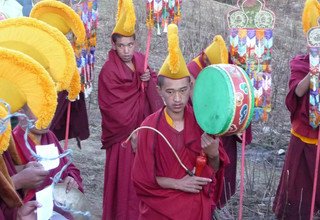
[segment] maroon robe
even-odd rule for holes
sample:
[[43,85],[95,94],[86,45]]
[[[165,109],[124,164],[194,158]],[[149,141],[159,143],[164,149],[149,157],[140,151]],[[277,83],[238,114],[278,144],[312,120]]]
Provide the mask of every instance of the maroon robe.
[[[136,128],[140,125],[144,118],[163,106],[163,102],[158,94],[156,90],[155,82],[151,78],[146,85],[145,91],[141,91],[141,84],[140,75],[144,73],[143,69],[145,56],[140,53],[135,52],[132,60],[135,67],[134,73],[120,58],[114,50],[109,50],[109,58],[104,65],[99,75],[98,88],[98,96],[99,106],[102,117],[102,148],[106,150],[105,179],[104,184],[103,207],[103,220],[123,219],[134,220],[138,218],[138,207],[139,201],[134,190],[131,178],[131,172],[134,156],[130,142],[124,146],[120,145],[130,134]],[[156,76],[152,71],[151,76]]]
[[[224,167],[229,161],[227,156],[221,145],[219,149],[220,159],[220,167],[216,173],[211,166],[206,165],[200,176],[210,178],[214,181],[204,186],[200,193],[187,193],[182,191],[170,189],[165,189],[158,185],[155,177],[165,177],[177,179],[183,178],[187,173],[181,166],[171,150],[167,144],[161,136],[150,130],[140,130],[138,134],[138,146],[133,168],[132,173],[133,180],[137,193],[141,200],[140,205],[140,214],[139,219],[148,219],[158,220],[163,219],[208,220],[212,218],[212,213],[214,209],[222,191]],[[142,125],[155,128],[161,132],[168,140],[172,145],[181,160],[190,171],[196,164],[196,157],[201,153],[201,136],[203,132],[198,125],[195,119],[192,108],[193,107],[187,106],[184,113],[184,129],[180,132],[171,127],[166,120],[163,108],[146,118]]]
[[[83,92],[79,93],[79,100],[71,102],[70,120],[69,129],[69,139],[74,138],[78,140],[84,140],[88,138],[90,134],[89,129],[88,119],[85,100]],[[55,134],[56,138],[60,141],[65,139],[66,125],[67,114],[68,104],[70,102],[67,98],[67,92],[63,91],[58,94],[58,103],[56,111],[50,127],[50,130]]]
[[[274,211],[278,219],[288,219],[292,220],[299,219],[309,219],[313,186],[314,175],[316,155],[317,150],[316,145],[305,143],[299,138],[292,134],[291,137],[284,164],[273,207]],[[291,114],[291,120],[292,128],[295,132],[304,137],[316,139],[317,137],[318,129],[313,129],[309,124],[309,95],[308,91],[303,97],[299,97],[295,94],[295,90],[298,84],[309,72],[309,55],[301,55],[296,57],[290,62],[291,74],[289,85],[289,92],[286,98],[286,105]],[[317,191],[315,203],[315,212],[320,209],[320,172],[318,178]]]
[[[230,164],[225,168],[224,181],[224,188],[219,203],[219,207],[223,207],[230,198],[231,196],[235,194],[236,188],[237,163],[237,142],[241,142],[237,135],[231,136],[225,136],[221,137],[224,148],[230,160]],[[202,53],[194,59],[198,59],[199,64],[193,59],[187,66],[189,71],[195,79],[196,79],[199,74],[206,65],[202,58]],[[246,130],[246,144],[250,144],[252,140],[251,123]],[[231,61],[229,58],[229,64]]]
[[[13,130],[12,134],[19,154],[21,158],[22,164],[26,164],[30,161],[35,161],[31,154],[27,148],[23,137],[25,132],[19,125]],[[66,164],[68,159],[64,157],[60,159],[60,162],[58,167],[54,169],[50,170],[48,175],[41,186],[35,190],[29,190],[23,200],[28,201],[35,198],[35,192],[40,190],[52,184],[52,179],[62,168]],[[61,177],[62,180],[68,176],[73,177],[79,186],[79,190],[83,192],[83,188],[82,179],[80,175],[80,171],[75,167],[72,162],[66,169],[63,173]],[[48,133],[42,135],[41,141],[41,145],[54,144],[58,149],[60,155],[63,151],[63,150],[59,142],[55,136],[51,131],[46,132]],[[68,213],[65,212],[58,208],[59,207],[54,206],[54,210],[62,214],[69,219],[72,219],[72,216]],[[36,151],[35,150],[36,143],[33,142],[29,136],[28,138],[28,142],[30,145],[32,150]]]
[[[0,220],[16,219],[17,213],[17,208],[9,208],[7,204],[3,201],[5,200],[0,199]],[[14,165],[13,161],[9,152],[7,151],[5,151],[2,156],[5,162],[8,173],[11,176],[15,175],[17,172]]]

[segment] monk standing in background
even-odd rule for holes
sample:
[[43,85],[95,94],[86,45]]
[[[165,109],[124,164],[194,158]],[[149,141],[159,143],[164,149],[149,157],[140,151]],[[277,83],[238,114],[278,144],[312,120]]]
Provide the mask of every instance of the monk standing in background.
[[102,148],[106,150],[105,176],[103,202],[103,220],[116,220],[123,219],[134,220],[138,218],[139,210],[138,212],[139,201],[134,190],[131,178],[131,170],[134,158],[136,147],[134,139],[131,143],[121,145],[135,128],[137,128],[146,117],[163,106],[163,102],[157,92],[155,83],[151,78],[157,76],[148,70],[144,72],[144,63],[145,57],[142,53],[135,52],[135,14],[132,0],[125,0],[119,1],[118,20],[112,34],[112,48],[109,52],[109,56],[100,73],[98,84],[98,96],[99,106],[102,117]]
[[168,48],[169,54],[162,67],[159,72],[158,79],[158,89],[161,96],[166,104],[166,106],[155,113],[146,118],[142,125],[149,126],[158,130],[166,137],[181,161],[187,168],[189,172],[193,170],[196,165],[197,156],[203,151],[207,158],[207,162],[204,162],[202,172],[198,176],[186,174],[186,171],[178,161],[170,147],[160,135],[151,130],[140,130],[138,134],[138,146],[133,168],[132,176],[137,193],[140,198],[140,214],[139,219],[146,219],[207,220],[212,219],[212,214],[221,194],[223,183],[223,178],[224,168],[228,161],[228,157],[220,144],[219,138],[213,138],[202,131],[197,123],[191,106],[187,105],[189,98],[192,86],[190,75],[179,47],[178,32],[178,27],[174,24],[168,25]]
[[[309,95],[310,75],[309,70],[310,66],[309,61],[309,55],[299,55],[291,60],[290,64],[291,74],[289,84],[289,91],[286,98],[286,106],[290,112],[291,124],[291,137],[284,164],[273,207],[273,209],[278,219],[286,219],[291,220],[306,219],[310,219],[310,212],[313,186],[316,158],[318,135],[318,128],[314,129],[309,125]],[[304,32],[307,33],[309,29],[317,25],[318,18],[320,14],[319,7],[320,6],[317,0],[307,0],[305,6],[302,18]],[[317,191],[315,202],[315,213],[320,210],[320,172],[318,175]]]
[[[228,58],[228,51],[225,43],[221,35],[218,35],[214,37],[213,41],[200,55],[195,58],[187,65],[188,69],[191,74],[191,78],[193,83],[195,83],[195,80],[202,70],[206,67],[213,64],[226,64],[232,62]],[[221,137],[223,146],[230,160],[230,164],[225,168],[224,183],[223,182],[224,187],[218,206],[223,207],[230,198],[231,196],[235,194],[236,188],[237,162],[237,142],[242,142],[241,136],[236,135],[226,136]],[[246,130],[246,144],[250,144],[252,140],[251,124]]]

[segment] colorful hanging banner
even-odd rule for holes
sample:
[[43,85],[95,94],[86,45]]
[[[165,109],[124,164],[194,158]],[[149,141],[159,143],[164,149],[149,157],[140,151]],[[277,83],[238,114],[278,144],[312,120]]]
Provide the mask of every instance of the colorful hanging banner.
[[82,20],[86,31],[86,40],[84,45],[76,45],[75,41],[75,37],[73,37],[72,44],[75,52],[77,64],[81,78],[82,91],[84,92],[86,98],[89,96],[92,90],[94,65],[95,63],[95,54],[97,38],[98,18],[98,4],[97,0],[72,0],[71,7],[78,13]]
[[173,23],[177,24],[180,22],[181,18],[181,8],[182,0],[146,0],[146,5],[147,19],[146,23],[148,28],[150,29],[154,27],[155,26],[157,30],[157,35],[161,35],[162,32],[167,32],[167,28],[168,24]]
[[268,114],[271,110],[271,64],[273,41],[273,30],[275,19],[273,12],[265,8],[265,2],[260,0],[244,0],[240,5],[240,1],[237,2],[238,8],[229,12],[228,15],[228,23],[230,31],[230,36],[229,36],[231,60],[246,71],[252,82],[254,88],[255,110],[253,120],[256,121],[262,120],[264,122],[268,120]]
[[309,121],[310,125],[314,128],[318,127],[320,123],[320,112],[319,89],[319,84],[320,62],[320,26],[319,26],[312,28],[308,31],[307,35],[307,39],[309,50],[310,75],[309,102]]

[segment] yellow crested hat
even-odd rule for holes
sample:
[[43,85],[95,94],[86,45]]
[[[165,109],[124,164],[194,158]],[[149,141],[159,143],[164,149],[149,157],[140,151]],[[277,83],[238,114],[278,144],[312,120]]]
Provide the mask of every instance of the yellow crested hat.
[[56,84],[57,92],[68,88],[70,84],[71,79],[76,67],[75,57],[72,46],[65,36],[58,30],[37,19],[26,17],[21,18],[16,18],[4,20],[0,22],[0,47],[2,47],[19,51],[28,55],[41,64],[50,74]]
[[112,34],[116,33],[126,37],[129,37],[135,34],[135,30],[136,19],[134,6],[132,0],[118,0],[118,11],[117,15],[116,24]]
[[221,35],[216,35],[213,40],[213,41],[204,51],[204,52],[207,56],[211,64],[220,64],[222,63],[227,64],[228,62],[228,51],[224,40]]
[[160,75],[173,79],[180,79],[185,77],[190,76],[188,69],[181,51],[179,45],[178,27],[174,24],[170,24],[168,27],[168,55],[163,64],[160,70],[158,75]]
[[42,21],[60,30],[63,34],[67,34],[71,30],[76,37],[76,42],[79,46],[85,42],[86,32],[82,21],[80,17],[72,8],[65,4],[61,2],[54,0],[44,0],[46,1],[41,1],[34,5],[30,13],[30,17],[32,17]]
[[304,33],[306,33],[313,27],[318,26],[318,21],[320,14],[320,2],[319,4],[318,0],[306,0],[302,16],[302,24]]
[[[3,125],[3,127],[3,128],[6,127],[6,129],[5,131],[1,131],[0,129],[0,132],[4,132],[2,133],[0,133],[0,155],[2,155],[4,151],[6,151],[8,149],[11,132],[11,127],[10,120],[8,120],[7,124]],[[2,106],[0,106],[0,119],[5,119],[4,118],[9,115],[8,114],[7,110]],[[1,123],[4,123],[4,121],[2,120]],[[0,126],[1,129],[2,127],[2,126]]]
[[10,112],[15,112],[22,108],[26,103],[37,118],[35,125],[39,130],[48,127],[54,115],[57,104],[57,95],[53,80],[45,69],[36,61],[29,56],[18,51],[2,48],[0,46],[0,98],[9,104],[11,108]]

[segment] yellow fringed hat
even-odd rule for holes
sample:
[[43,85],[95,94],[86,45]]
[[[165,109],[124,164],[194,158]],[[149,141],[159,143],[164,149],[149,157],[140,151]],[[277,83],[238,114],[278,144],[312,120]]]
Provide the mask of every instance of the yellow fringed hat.
[[135,34],[135,30],[136,19],[134,6],[132,0],[118,0],[118,12],[117,14],[116,25],[114,29],[112,34],[116,33],[126,37],[129,37]]
[[228,51],[224,40],[221,35],[216,35],[213,40],[213,41],[204,51],[204,52],[207,56],[211,64],[227,64],[228,62]]
[[[4,151],[6,151],[8,149],[9,143],[11,132],[11,127],[10,120],[6,123],[8,124],[2,125],[7,128],[6,129],[6,130],[2,132],[4,133],[0,133],[0,155],[2,155]],[[0,106],[0,117],[0,123],[4,123],[4,121],[2,120],[1,119],[4,119],[8,114],[7,110],[2,106]]]
[[81,91],[81,82],[80,75],[77,69],[76,69],[71,80],[71,82],[69,88],[67,89],[68,93],[68,98],[71,102],[72,101],[76,100],[78,96]]
[[72,8],[65,4],[61,2],[54,0],[44,0],[46,1],[41,1],[36,4],[32,9],[30,13],[30,17],[32,17],[42,21],[60,30],[63,34],[67,34],[71,30],[76,37],[76,44],[81,45],[85,42],[86,32],[82,21],[80,17]]
[[49,125],[54,115],[57,104],[57,95],[53,80],[45,69],[37,62],[29,56],[17,51],[3,48],[0,48],[0,98],[9,104],[11,108],[11,112],[15,112],[22,108],[26,103],[37,118],[35,126],[39,129],[47,128]]
[[64,35],[58,30],[50,26],[43,22],[33,18],[23,17],[25,18],[20,18],[8,19],[0,22],[0,47],[3,47],[19,51],[28,55],[41,64],[50,74],[56,84],[57,91],[61,91],[69,87],[71,79],[76,67],[76,64],[73,49],[70,43]]
[[320,15],[320,3],[317,1],[319,0],[306,0],[303,12],[302,19],[302,24],[304,33],[306,33],[313,27],[318,26],[318,22]]
[[160,70],[158,75],[160,75],[173,79],[180,79],[185,77],[190,76],[188,69],[181,51],[179,45],[178,27],[174,24],[170,24],[168,27],[168,53],[169,53]]

